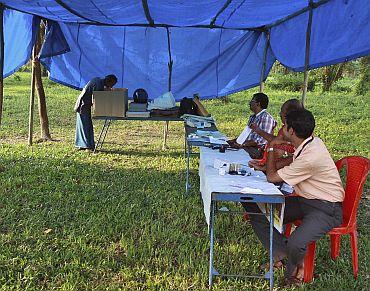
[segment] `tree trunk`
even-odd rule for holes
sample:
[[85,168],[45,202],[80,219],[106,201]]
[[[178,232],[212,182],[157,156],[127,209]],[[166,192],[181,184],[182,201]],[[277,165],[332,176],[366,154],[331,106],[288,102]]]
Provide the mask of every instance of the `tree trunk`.
[[367,56],[360,59],[360,79],[357,85],[356,86],[356,94],[359,95],[367,95],[370,90],[370,56]]
[[341,64],[329,66],[324,67],[323,72],[322,78],[323,84],[323,92],[331,91],[330,90],[333,84],[337,81],[342,78],[345,65],[345,63],[341,63]]
[[[35,75],[36,89],[38,96],[38,106],[40,119],[41,135],[41,140],[52,140],[49,129],[49,124],[47,112],[45,92],[43,87],[42,76],[41,66],[40,62],[37,57],[34,61],[35,71]],[[36,55],[38,55],[40,51],[42,41],[44,37],[44,26],[40,24],[39,34],[35,45]]]

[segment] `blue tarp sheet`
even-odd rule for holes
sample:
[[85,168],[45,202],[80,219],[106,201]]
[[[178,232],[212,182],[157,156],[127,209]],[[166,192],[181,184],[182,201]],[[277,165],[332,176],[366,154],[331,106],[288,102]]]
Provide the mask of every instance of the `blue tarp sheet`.
[[3,74],[5,78],[16,71],[27,62],[30,58],[38,29],[39,21],[30,15],[7,9],[4,13],[4,72]]
[[[149,0],[110,1],[105,0],[61,1],[5,0],[5,41],[10,34],[13,41],[5,42],[5,72],[11,73],[26,61],[30,54],[36,31],[35,19],[39,16],[50,20],[48,36],[44,45],[41,58],[50,71],[51,79],[75,88],[82,88],[87,81],[93,77],[114,73],[118,76],[119,86],[128,87],[131,93],[138,87],[148,90],[150,98],[155,98],[169,89],[169,62],[171,57],[173,64],[172,68],[171,89],[177,99],[197,93],[206,98],[222,96],[257,85],[260,77],[266,40],[265,34],[259,28],[269,29],[271,37],[264,79],[276,59],[291,69],[298,71],[303,71],[309,0],[250,0],[246,1],[204,0],[173,1]],[[370,1],[348,0],[315,0],[314,4],[310,51],[310,68],[337,63],[370,54]],[[20,12],[31,13],[33,17]]]

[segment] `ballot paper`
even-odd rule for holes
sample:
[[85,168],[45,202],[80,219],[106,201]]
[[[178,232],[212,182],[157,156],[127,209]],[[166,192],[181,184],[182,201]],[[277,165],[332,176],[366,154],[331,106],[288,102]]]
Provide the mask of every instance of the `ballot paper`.
[[223,139],[225,138],[226,140],[225,134],[224,136],[221,132],[217,131],[211,131],[201,130],[197,130],[196,133],[198,136],[205,137],[212,137],[218,139]]
[[241,145],[246,141],[251,132],[251,128],[248,126],[245,127],[245,128],[236,140],[237,143]]
[[248,187],[245,187],[240,190],[241,193],[252,194],[261,194],[263,193],[261,189]]
[[222,145],[228,145],[228,143],[222,138],[215,138],[211,136],[210,135],[209,140],[211,144]]

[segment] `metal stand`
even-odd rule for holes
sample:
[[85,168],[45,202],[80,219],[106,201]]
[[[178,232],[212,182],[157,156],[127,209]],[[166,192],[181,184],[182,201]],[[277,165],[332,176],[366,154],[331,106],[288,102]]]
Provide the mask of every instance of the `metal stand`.
[[[214,246],[215,236],[214,231],[215,219],[215,215],[220,211],[217,211],[217,201],[233,201],[233,198],[226,198],[225,200],[221,199],[213,200],[212,198],[211,204],[210,227],[209,233],[210,237],[210,246],[209,269],[209,289],[212,289],[213,279],[214,276],[225,277],[250,278],[265,279],[269,280],[269,290],[272,291],[274,286],[273,267],[273,234],[274,222],[273,218],[274,204],[269,202],[270,210],[270,235],[269,254],[269,258],[270,266],[269,271],[264,274],[263,276],[243,275],[224,274],[220,274],[214,267],[213,263],[214,257]],[[250,202],[254,202],[254,198],[250,198]],[[242,197],[241,199],[246,202]],[[258,215],[264,215],[263,213]],[[225,212],[224,210],[220,212]]]
[[187,167],[186,170],[186,174],[185,195],[187,195],[189,194],[189,190],[191,187],[189,180],[189,173],[190,161],[190,157],[192,149],[192,146],[187,143],[186,144],[186,163]]
[[94,154],[97,150],[102,149],[103,145],[104,142],[108,132],[110,125],[112,121],[111,119],[105,119],[104,125],[100,133],[97,143],[95,145],[94,152]]
[[163,139],[162,150],[168,149],[167,148],[167,139],[169,127],[169,121],[166,121],[164,125]]

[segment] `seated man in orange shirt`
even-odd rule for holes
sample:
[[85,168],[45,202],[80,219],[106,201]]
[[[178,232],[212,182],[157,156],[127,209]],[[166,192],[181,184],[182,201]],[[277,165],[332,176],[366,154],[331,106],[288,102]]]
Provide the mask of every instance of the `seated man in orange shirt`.
[[[338,171],[329,153],[321,139],[313,136],[315,121],[312,113],[307,110],[303,109],[289,112],[286,117],[286,123],[283,128],[283,138],[279,137],[272,141],[267,151],[274,152],[274,146],[290,141],[296,149],[293,156],[293,163],[278,170],[273,153],[268,155],[266,173],[268,181],[274,183],[285,182],[293,186],[298,196],[286,197],[285,206],[284,223],[289,223],[298,219],[302,221],[301,225],[287,238],[274,229],[273,252],[275,264],[279,265],[282,259],[287,258],[287,263],[285,273],[285,285],[300,285],[303,277],[303,263],[307,245],[323,236],[329,231],[342,223],[342,202],[344,198],[344,192]],[[250,220],[253,229],[264,246],[268,249],[269,241],[269,223],[264,216],[249,214]],[[257,204],[243,203],[244,208],[249,212],[260,212]]]

